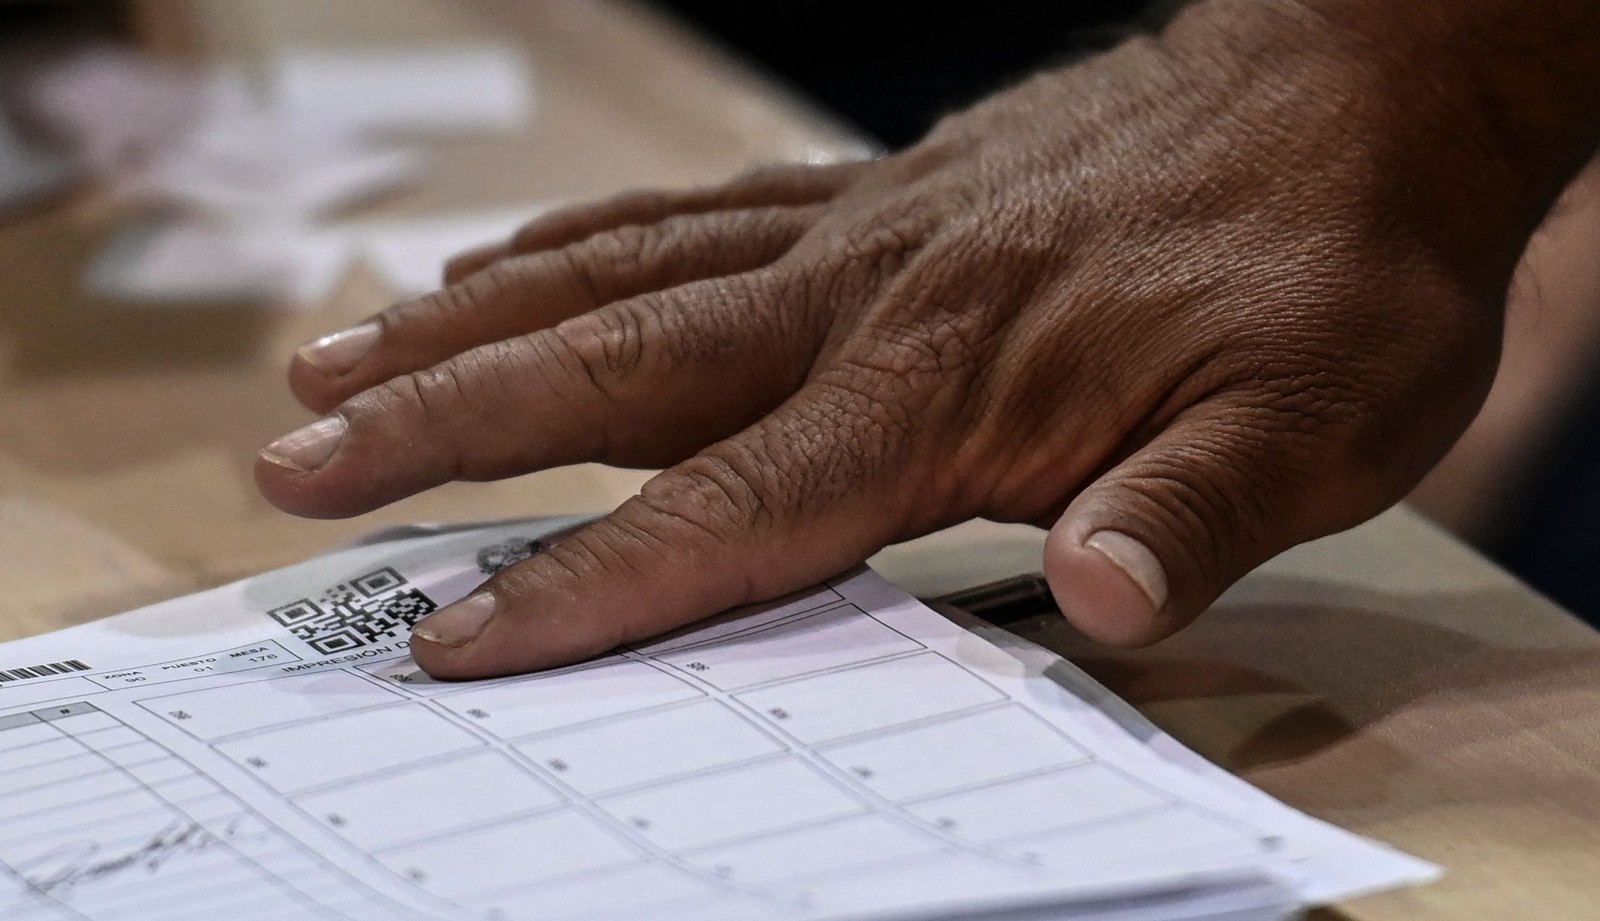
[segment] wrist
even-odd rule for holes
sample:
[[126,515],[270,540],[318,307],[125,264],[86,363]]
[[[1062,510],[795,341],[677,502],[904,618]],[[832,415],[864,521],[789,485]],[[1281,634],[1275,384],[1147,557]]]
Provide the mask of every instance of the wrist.
[[1185,9],[1160,38],[1169,53],[1203,67],[1228,71],[1242,88],[1236,105],[1280,95],[1298,102],[1273,111],[1263,127],[1284,132],[1325,132],[1349,147],[1341,152],[1324,142],[1330,171],[1344,166],[1369,171],[1394,217],[1432,225],[1418,230],[1437,244],[1451,261],[1494,278],[1507,278],[1523,247],[1559,193],[1600,146],[1600,2],[1577,0],[1306,0],[1266,4],[1251,0],[1202,0]]

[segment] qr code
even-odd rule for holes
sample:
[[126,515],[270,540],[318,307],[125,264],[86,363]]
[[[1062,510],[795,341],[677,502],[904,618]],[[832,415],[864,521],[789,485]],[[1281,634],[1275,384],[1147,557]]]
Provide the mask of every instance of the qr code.
[[437,605],[392,568],[386,567],[331,587],[315,599],[305,598],[271,610],[267,614],[319,653],[332,654],[357,649],[393,637],[436,609]]

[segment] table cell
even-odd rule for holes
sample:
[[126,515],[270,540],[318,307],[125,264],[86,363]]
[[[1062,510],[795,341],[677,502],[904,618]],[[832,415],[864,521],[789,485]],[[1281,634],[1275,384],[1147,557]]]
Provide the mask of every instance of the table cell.
[[[426,698],[446,694],[460,693],[463,689],[460,682],[436,680],[421,670],[409,655],[382,662],[355,666],[357,670],[370,674],[402,693]],[[579,665],[542,673],[536,678],[520,676],[499,680],[493,683],[501,687],[529,680],[541,680],[568,672],[615,664],[626,660],[621,655],[609,655],[585,661]]]
[[0,769],[0,787],[7,796],[14,795],[23,796],[37,787],[61,783],[117,770],[116,766],[97,755],[79,750],[79,754],[22,767]]
[[804,590],[763,603],[737,608],[706,620],[702,620],[658,638],[647,644],[634,647],[641,655],[659,656],[673,651],[720,641],[750,631],[766,627],[843,601],[843,596],[830,586]]
[[[0,778],[4,778],[14,771],[25,770],[36,766],[89,755],[80,744],[73,739],[56,734],[52,731],[50,735],[41,737],[33,743],[0,752]],[[0,790],[11,786],[0,780]]]
[[280,791],[298,791],[428,760],[484,744],[478,738],[417,703],[324,719],[270,730],[216,744],[216,748]]
[[[591,723],[577,729],[543,734],[517,744],[516,748],[582,794],[593,794],[696,772],[784,752],[786,747],[744,717],[717,701],[704,701]],[[619,757],[617,753],[639,752],[639,757]]]
[[[784,888],[789,893],[810,898],[820,904],[863,907],[885,904],[923,904],[951,901],[958,903],[969,899],[972,892],[1014,891],[1038,880],[1029,868],[1005,861],[957,851],[910,857],[883,865],[878,872],[825,874],[794,881]],[[1071,913],[1052,915],[1042,913],[1024,913],[1022,917],[1047,918],[1071,918]],[[974,919],[985,916],[974,913],[966,916]],[[1004,914],[994,912],[993,917],[1002,918]]]
[[111,818],[167,809],[169,805],[141,787],[131,784],[121,791],[110,795],[92,796],[78,800],[68,798],[48,809],[22,814],[20,810],[9,810],[0,802],[0,818],[4,819],[8,840],[19,840],[41,831],[77,829],[94,826]]
[[1085,824],[1154,809],[1170,800],[1112,770],[1098,764],[1085,764],[1058,771],[1003,782],[917,802],[906,807],[914,816],[961,838],[981,842]]
[[226,817],[237,815],[242,808],[239,801],[230,794],[222,792],[214,785],[203,792],[174,801],[173,805],[194,821],[203,824],[211,823]]
[[775,831],[864,811],[866,806],[805,763],[791,758],[714,772],[596,800],[599,806],[663,849],[677,851]]
[[142,738],[136,742],[99,751],[100,756],[120,767],[128,767],[171,758],[171,753],[160,745]]
[[99,753],[141,742],[145,737],[124,725],[119,723],[94,730],[76,732],[72,737],[86,747]]
[[764,886],[815,874],[866,871],[885,863],[931,854],[939,850],[943,843],[931,835],[919,833],[899,822],[881,815],[853,817],[791,832],[689,853],[684,858],[720,877],[738,883]]
[[128,871],[110,873],[83,884],[60,896],[61,901],[88,917],[101,921],[167,921],[174,917],[174,909],[179,905],[190,916],[231,918],[225,908],[241,901],[256,902],[277,906],[284,917],[294,917],[306,907],[290,897],[279,882],[224,847],[212,847],[192,853],[136,862]]
[[37,744],[61,738],[61,733],[48,723],[39,719],[31,713],[20,713],[0,718],[0,767],[9,763],[13,752],[32,747]]
[[213,795],[217,789],[215,783],[202,775],[187,773],[173,776],[150,785],[151,790],[167,802],[187,808],[190,803]]
[[[823,749],[822,756],[865,786],[887,799],[899,801],[1088,760],[1088,753],[1037,716],[1015,705],[989,709],[880,734]],[[928,752],[940,753],[937,758],[928,758]]]
[[713,890],[706,884],[675,868],[650,863],[623,867],[473,898],[474,907],[499,912],[508,918],[550,921],[581,917],[587,919],[616,912],[636,918],[650,918],[650,909],[667,903],[710,894]]
[[920,650],[925,647],[866,615],[856,606],[841,606],[823,612],[802,616],[705,644],[700,644],[656,654],[655,659],[671,664],[720,689],[732,690]]
[[702,691],[659,668],[641,662],[623,661],[515,682],[490,686],[437,698],[438,703],[502,738],[515,738],[704,696]]
[[349,672],[333,671],[290,676],[143,699],[140,705],[201,739],[216,739],[280,725],[295,723],[395,703],[398,697],[388,689]]
[[0,916],[9,921],[82,921],[82,916],[53,902],[41,900],[37,895],[27,891],[16,890],[9,892],[0,891]]
[[884,729],[1005,700],[1005,695],[968,671],[936,654],[925,653],[785,682],[738,694],[736,698],[773,721],[774,725],[804,742],[817,743]]
[[[456,832],[425,841],[379,852],[378,859],[390,869],[424,889],[447,899],[464,899],[475,893],[495,891],[637,861],[644,857],[640,850],[578,811],[565,809],[488,827]],[[483,860],[485,854],[514,855],[514,859]]]
[[187,763],[174,757],[169,756],[119,768],[132,777],[151,788],[174,781],[198,777],[194,768]]
[[431,836],[454,829],[475,826],[561,804],[562,799],[548,787],[500,753],[485,752],[468,757],[371,778],[297,798],[296,805],[356,846],[370,849]]
[[78,737],[101,730],[117,728],[122,725],[110,716],[87,705],[77,705],[42,711],[38,711],[39,715],[64,735]]
[[1060,870],[1081,871],[1087,880],[1128,867],[1150,867],[1170,860],[1174,866],[1184,857],[1201,857],[1207,860],[1221,860],[1232,856],[1245,857],[1262,853],[1267,845],[1248,831],[1176,805],[1165,805],[1151,810],[1118,816],[1104,821],[999,842],[994,846],[1000,851],[1030,862]]
[[7,827],[15,827],[14,822],[48,812],[55,812],[89,804],[114,795],[140,791],[137,783],[119,771],[105,770],[18,792],[0,793],[0,817],[5,817]]

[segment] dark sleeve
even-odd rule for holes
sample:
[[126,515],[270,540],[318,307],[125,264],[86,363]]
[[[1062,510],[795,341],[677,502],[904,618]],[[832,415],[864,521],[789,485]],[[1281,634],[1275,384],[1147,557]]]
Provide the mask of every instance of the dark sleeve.
[[1120,34],[1158,20],[1164,10],[1177,4],[1147,0],[987,0],[983,2],[945,4],[891,0],[752,3],[747,0],[663,0],[665,6],[704,32],[729,45],[892,148],[902,146],[919,138],[941,114],[962,106],[1043,65],[1113,42]]

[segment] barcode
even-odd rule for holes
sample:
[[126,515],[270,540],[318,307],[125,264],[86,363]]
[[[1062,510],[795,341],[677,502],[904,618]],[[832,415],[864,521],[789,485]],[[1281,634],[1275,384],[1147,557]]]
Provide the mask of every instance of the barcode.
[[78,660],[66,660],[59,662],[42,664],[12,669],[0,669],[0,683],[86,671],[91,671],[90,666]]
[[315,599],[308,597],[268,611],[268,615],[324,656],[351,651],[394,637],[436,609],[437,605],[392,568],[385,567],[360,577],[332,586]]

